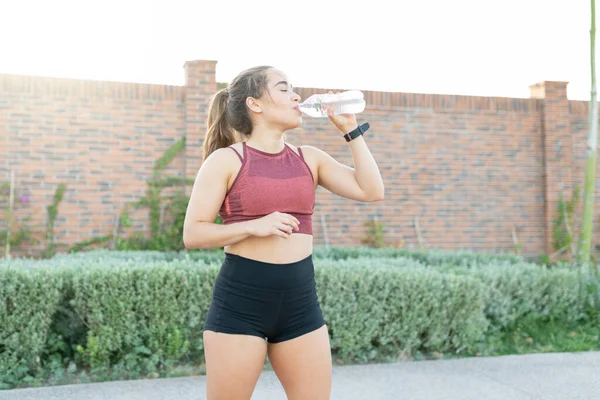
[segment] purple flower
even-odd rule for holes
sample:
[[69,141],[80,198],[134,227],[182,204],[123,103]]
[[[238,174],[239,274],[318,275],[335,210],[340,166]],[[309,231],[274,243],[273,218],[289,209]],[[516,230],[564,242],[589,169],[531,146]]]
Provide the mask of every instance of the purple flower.
[[1,192],[6,195],[7,194],[9,194],[9,190],[7,189],[5,189]]
[[19,201],[22,203],[29,203],[30,199],[31,198],[27,195],[23,195],[19,197]]

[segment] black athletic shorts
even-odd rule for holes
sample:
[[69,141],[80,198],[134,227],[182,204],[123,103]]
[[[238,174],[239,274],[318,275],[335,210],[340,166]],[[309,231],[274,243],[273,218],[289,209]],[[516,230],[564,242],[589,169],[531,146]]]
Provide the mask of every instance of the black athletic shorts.
[[232,254],[226,253],[214,286],[212,300],[203,329],[217,332],[252,335],[264,338],[270,343],[274,343],[292,339],[317,329],[325,324],[317,296],[312,255],[294,263],[280,264],[267,263]]

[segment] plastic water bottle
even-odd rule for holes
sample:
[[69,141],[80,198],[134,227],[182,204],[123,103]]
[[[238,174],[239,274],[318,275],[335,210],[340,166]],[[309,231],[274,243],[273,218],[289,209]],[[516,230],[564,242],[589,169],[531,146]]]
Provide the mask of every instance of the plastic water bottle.
[[299,105],[299,110],[309,116],[317,118],[327,117],[327,108],[331,105],[333,105],[334,114],[354,114],[361,113],[365,108],[364,96],[362,92],[357,90],[351,90],[336,94],[316,94],[311,96]]

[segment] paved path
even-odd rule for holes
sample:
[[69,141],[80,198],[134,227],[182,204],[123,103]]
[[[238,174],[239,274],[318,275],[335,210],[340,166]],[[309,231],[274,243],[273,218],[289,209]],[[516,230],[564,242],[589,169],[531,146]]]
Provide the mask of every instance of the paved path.
[[[580,353],[553,353],[547,354],[407,362],[402,363],[335,367],[331,400],[552,400],[600,400],[600,352]],[[205,400],[205,377],[182,378],[127,381],[62,386],[45,388],[0,391],[0,400]],[[286,400],[285,395],[273,372],[264,372],[260,378],[251,400]]]

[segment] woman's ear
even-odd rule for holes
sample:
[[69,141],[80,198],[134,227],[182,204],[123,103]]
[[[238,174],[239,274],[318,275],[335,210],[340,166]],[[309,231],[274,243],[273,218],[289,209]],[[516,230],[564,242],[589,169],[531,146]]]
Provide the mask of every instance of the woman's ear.
[[246,104],[248,108],[252,111],[257,113],[261,113],[262,111],[261,107],[259,103],[255,98],[249,97],[246,100]]

